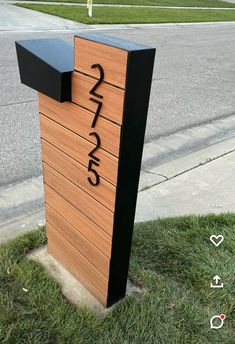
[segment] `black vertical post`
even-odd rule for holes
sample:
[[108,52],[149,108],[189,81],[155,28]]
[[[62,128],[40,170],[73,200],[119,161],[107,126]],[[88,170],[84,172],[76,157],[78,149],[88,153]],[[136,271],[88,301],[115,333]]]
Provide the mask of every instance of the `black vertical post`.
[[144,140],[152,77],[155,53],[155,49],[148,48],[148,49],[130,51],[128,55],[125,96],[122,128],[121,133],[119,161],[117,187],[114,222],[111,259],[110,264],[110,273],[108,297],[108,307],[125,296],[131,245],[136,205],[141,164]]

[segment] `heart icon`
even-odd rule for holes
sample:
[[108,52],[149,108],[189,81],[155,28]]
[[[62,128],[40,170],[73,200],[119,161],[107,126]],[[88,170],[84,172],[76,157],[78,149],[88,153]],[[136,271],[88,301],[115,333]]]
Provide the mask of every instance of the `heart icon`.
[[224,238],[222,235],[217,235],[219,236],[213,235],[211,235],[210,240],[213,244],[217,247],[223,242]]

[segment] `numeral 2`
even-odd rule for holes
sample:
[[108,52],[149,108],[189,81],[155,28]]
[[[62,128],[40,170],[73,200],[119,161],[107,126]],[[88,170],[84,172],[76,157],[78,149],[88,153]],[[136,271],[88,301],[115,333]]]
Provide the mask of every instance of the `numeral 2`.
[[101,146],[101,141],[99,136],[96,132],[92,132],[88,135],[90,136],[94,136],[96,139],[96,146],[88,155],[88,156],[97,161],[101,161],[100,160],[98,157],[94,156],[95,151]]
[[103,96],[99,94],[98,94],[95,92],[96,90],[100,85],[103,82],[104,78],[104,71],[101,65],[99,64],[94,64],[90,67],[94,69],[95,68],[99,69],[100,74],[100,78],[99,79],[95,85],[90,91],[89,93],[99,98],[103,98]]

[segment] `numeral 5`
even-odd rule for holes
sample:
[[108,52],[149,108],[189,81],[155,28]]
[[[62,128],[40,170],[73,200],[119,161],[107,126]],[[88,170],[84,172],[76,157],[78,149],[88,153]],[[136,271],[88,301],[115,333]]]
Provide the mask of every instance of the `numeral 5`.
[[100,177],[96,170],[92,167],[92,165],[99,166],[99,165],[96,161],[92,160],[89,160],[88,169],[89,172],[93,173],[93,174],[95,177],[95,181],[93,181],[89,176],[88,179],[89,183],[93,186],[97,186],[100,182]]

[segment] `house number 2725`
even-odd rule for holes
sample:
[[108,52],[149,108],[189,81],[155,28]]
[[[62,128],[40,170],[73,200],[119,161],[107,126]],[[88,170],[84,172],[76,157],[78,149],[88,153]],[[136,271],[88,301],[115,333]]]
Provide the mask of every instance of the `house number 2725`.
[[[100,159],[95,155],[95,152],[100,148],[101,144],[101,140],[99,134],[94,131],[93,131],[89,133],[89,135],[94,137],[96,141],[96,146],[92,149],[88,155],[90,159],[88,163],[88,171],[90,174],[88,178],[89,183],[93,186],[97,186],[100,182],[100,177],[97,171],[96,172],[96,167],[99,167],[100,163]],[[89,93],[94,97],[90,97],[89,100],[90,100],[97,104],[97,108],[95,114],[91,127],[91,128],[95,128],[102,106],[103,102],[98,99],[103,99],[103,96],[97,93],[96,92],[97,89],[103,81],[104,79],[104,71],[101,65],[99,64],[93,64],[90,68],[95,68],[99,70],[100,75],[99,79],[92,89],[91,89]]]

